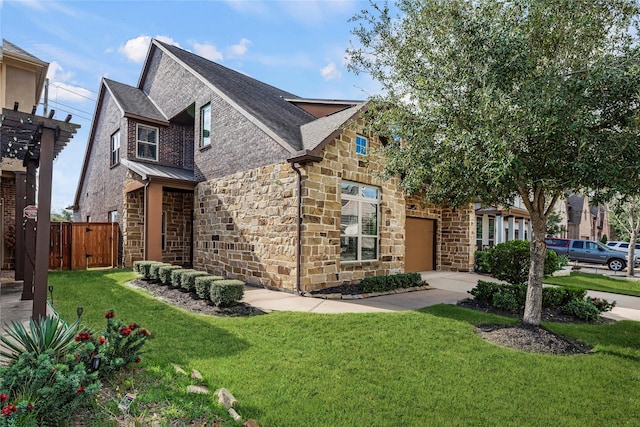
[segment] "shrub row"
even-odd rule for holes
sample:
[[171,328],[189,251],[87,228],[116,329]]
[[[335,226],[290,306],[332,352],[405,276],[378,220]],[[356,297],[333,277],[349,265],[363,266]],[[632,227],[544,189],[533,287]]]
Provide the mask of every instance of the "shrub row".
[[140,274],[144,280],[156,282],[162,285],[169,285],[196,294],[199,298],[211,300],[214,305],[222,307],[230,306],[236,304],[242,299],[244,290],[244,282],[237,280],[226,280],[220,276],[211,276],[204,272],[155,261],[135,261],[133,265],[134,271]]
[[383,292],[401,288],[409,288],[423,285],[422,284],[422,279],[419,273],[404,273],[398,274],[380,276],[368,277],[361,280],[360,285],[364,293]]
[[[481,251],[476,251],[475,256],[475,268],[477,272],[489,274],[497,279],[506,281],[513,284],[518,284],[527,283],[530,264],[530,242],[522,240],[513,240],[507,242],[501,243],[491,248]],[[546,253],[544,267],[544,274],[549,275],[560,268],[560,263],[557,254],[549,249]]]
[[[589,321],[597,320],[602,312],[609,311],[616,306],[616,301],[610,302],[597,298],[586,298],[587,291],[583,289],[566,287],[544,287],[542,291],[542,306],[552,308],[561,307],[563,312],[582,320]],[[499,309],[512,312],[524,307],[526,300],[527,284],[503,284],[485,281],[478,281],[477,286],[468,292],[478,300],[486,302]]]

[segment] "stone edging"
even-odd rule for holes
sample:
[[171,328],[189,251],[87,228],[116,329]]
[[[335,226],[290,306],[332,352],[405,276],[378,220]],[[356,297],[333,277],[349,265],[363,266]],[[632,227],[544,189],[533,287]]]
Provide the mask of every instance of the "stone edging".
[[411,292],[434,289],[434,288],[428,285],[424,285],[422,286],[413,287],[407,288],[399,288],[391,291],[367,293],[351,295],[349,294],[334,293],[330,294],[313,294],[310,292],[303,292],[301,296],[321,299],[344,300],[350,300],[361,299],[380,296],[405,293]]

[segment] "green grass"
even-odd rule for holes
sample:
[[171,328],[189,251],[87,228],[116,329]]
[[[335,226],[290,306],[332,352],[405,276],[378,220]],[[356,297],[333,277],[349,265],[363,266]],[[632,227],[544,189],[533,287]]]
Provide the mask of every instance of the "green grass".
[[568,276],[562,276],[558,277],[552,276],[544,278],[544,283],[563,286],[568,286],[591,290],[615,293],[625,295],[640,296],[640,281],[621,278],[613,278],[605,275],[584,273],[572,273]]
[[[494,345],[483,340],[474,333],[474,323],[511,323],[515,320],[441,304],[421,310],[390,313],[329,315],[285,312],[245,318],[219,318],[192,314],[161,303],[121,284],[135,275],[122,271],[95,271],[74,273],[51,273],[49,281],[54,287],[55,306],[66,319],[74,320],[78,304],[84,307],[83,320],[96,329],[103,327],[105,310],[112,307],[121,320],[138,322],[156,334],[148,345],[143,367],[166,367],[173,363],[201,371],[210,388],[227,387],[240,401],[238,412],[245,418],[254,418],[265,426],[316,426],[535,425],[544,426],[635,425],[640,411],[640,369],[640,323],[625,321],[609,325],[582,325],[548,324],[549,329],[596,346],[593,354],[576,356],[556,356],[524,353]],[[137,393],[142,396],[153,391],[141,389]],[[165,398],[171,402],[171,392]]]

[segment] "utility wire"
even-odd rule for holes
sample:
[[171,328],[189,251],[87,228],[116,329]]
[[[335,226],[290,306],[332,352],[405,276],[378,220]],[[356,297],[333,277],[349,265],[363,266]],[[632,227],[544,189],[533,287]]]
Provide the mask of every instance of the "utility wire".
[[[92,98],[91,98],[79,93],[62,86],[60,84],[53,82],[55,83],[50,83],[51,86],[55,86],[57,88],[67,91],[76,95],[87,99],[95,102],[97,100]],[[84,89],[91,93],[95,93],[93,92],[88,90],[88,89]]]

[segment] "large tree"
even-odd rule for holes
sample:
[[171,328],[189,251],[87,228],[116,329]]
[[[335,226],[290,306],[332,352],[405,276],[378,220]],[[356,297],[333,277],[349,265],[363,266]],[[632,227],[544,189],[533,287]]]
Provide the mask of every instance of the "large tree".
[[[624,196],[620,194],[615,195],[608,204],[610,211],[610,217],[611,221],[623,239],[628,240],[629,244],[627,255],[627,259],[631,260],[636,258],[635,248],[640,232],[640,196],[636,190],[635,194],[628,194]],[[629,262],[627,268],[627,276],[634,276],[634,262]],[[634,188],[640,187],[640,184],[636,184]]]
[[637,175],[640,167],[636,120],[639,105],[640,72],[635,21],[639,9],[635,1],[619,0],[431,0],[399,0],[395,6],[374,3],[354,18],[357,45],[348,51],[352,71],[368,73],[383,86],[382,94],[371,99],[368,115],[373,130],[388,137],[386,174],[400,176],[405,191],[422,193],[428,201],[456,206],[468,204],[477,196],[487,205],[509,204],[520,195],[532,219],[531,260],[523,323],[539,326],[542,301],[542,280],[546,247],[544,239],[547,222],[555,203],[565,190],[594,191]]

